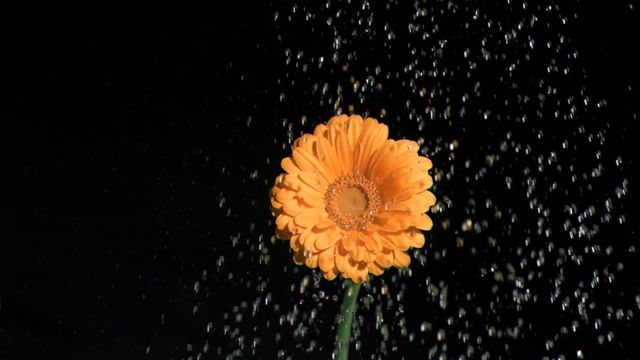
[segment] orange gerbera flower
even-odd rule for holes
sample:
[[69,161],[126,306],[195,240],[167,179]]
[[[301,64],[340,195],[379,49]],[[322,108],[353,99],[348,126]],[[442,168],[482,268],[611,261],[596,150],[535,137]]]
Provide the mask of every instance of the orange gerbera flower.
[[423,247],[425,240],[422,231],[432,229],[432,220],[425,214],[436,201],[435,197],[429,190],[433,183],[428,171],[432,166],[430,159],[418,155],[419,145],[413,141],[388,139],[388,127],[372,118],[342,115],[333,117],[327,124],[318,125],[313,134],[304,134],[294,142],[292,157],[283,158],[281,165],[286,173],[278,176],[271,191],[272,214],[276,217],[277,238],[290,241],[296,265],[306,264],[310,268],[319,267],[326,279],[333,280],[339,273],[357,283],[367,281],[369,273],[380,276],[387,267],[406,268],[411,261],[407,249]]

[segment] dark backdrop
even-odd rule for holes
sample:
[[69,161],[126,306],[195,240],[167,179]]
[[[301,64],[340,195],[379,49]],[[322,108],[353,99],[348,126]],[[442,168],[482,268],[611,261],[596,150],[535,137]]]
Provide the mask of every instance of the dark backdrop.
[[[390,125],[392,137],[423,138],[426,153],[434,160],[439,206],[425,249],[414,252],[411,273],[391,270],[363,290],[354,358],[430,358],[445,354],[452,358],[538,358],[542,357],[633,358],[640,289],[633,271],[637,271],[635,180],[631,177],[638,111],[638,8],[630,4],[544,3],[487,5],[473,1],[462,4],[426,3],[424,16],[411,4],[328,3],[306,8],[301,4],[239,4],[227,10],[119,15],[87,12],[81,19],[23,12],[7,13],[2,32],[2,102],[0,124],[0,358],[141,358],[164,359],[201,358],[329,358],[342,283],[321,281],[309,269],[293,267],[287,244],[274,240],[267,193],[292,139],[333,115],[337,107],[379,117]],[[370,89],[353,89],[353,77]],[[548,164],[545,171],[536,172],[540,163]]]

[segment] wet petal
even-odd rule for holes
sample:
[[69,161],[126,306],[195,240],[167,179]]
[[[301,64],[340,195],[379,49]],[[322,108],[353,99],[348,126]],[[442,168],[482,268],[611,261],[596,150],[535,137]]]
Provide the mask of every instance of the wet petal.
[[291,158],[292,157],[285,157],[281,162],[281,166],[283,170],[289,174],[297,174],[301,172],[302,170],[297,166],[295,164]]
[[323,164],[310,152],[304,149],[300,148],[296,148],[293,152],[293,157],[295,162],[304,172],[308,172],[313,174],[315,172],[320,176],[328,183],[332,181],[333,177],[328,174]]
[[280,210],[284,204],[280,202],[278,202],[275,198],[271,198],[273,199],[270,199],[270,203],[273,211],[275,208],[276,210]]
[[320,251],[333,247],[338,240],[338,236],[336,236],[336,232],[334,231],[325,231],[320,234],[319,234],[314,246],[314,248]]
[[[395,232],[404,230],[414,225],[413,221],[414,217],[404,212],[394,211],[386,211],[379,214],[375,219],[374,217],[374,222],[380,226],[381,230],[388,232]],[[391,213],[393,216],[383,217],[383,213]]]
[[390,208],[394,210],[407,211],[411,213],[424,213],[428,211],[430,207],[434,205],[436,200],[434,195],[428,191],[424,191],[414,195],[402,201],[396,203]]
[[418,153],[419,149],[419,144],[418,146],[417,142],[405,139],[397,140],[398,146],[402,151],[417,153]]
[[377,276],[381,275],[384,271],[384,268],[374,262],[372,262],[368,264],[369,272]]
[[334,149],[326,138],[322,137],[324,138],[319,138],[316,144],[316,150],[318,154],[318,158],[322,163],[327,171],[327,172],[332,179],[340,175],[340,166]]
[[293,218],[289,216],[284,214],[280,214],[276,219],[276,228],[279,230],[284,230],[287,228],[288,224],[292,219]]
[[395,267],[404,268],[408,267],[410,263],[410,258],[408,254],[403,251],[398,250],[394,250],[393,253],[393,264]]
[[377,254],[376,261],[380,265],[385,268],[389,267],[393,265],[393,254],[392,250],[386,249]]
[[320,210],[316,208],[308,208],[295,216],[294,220],[295,224],[304,228],[313,226],[318,223],[321,218]]
[[409,243],[411,247],[416,248],[421,248],[424,246],[425,240],[424,234],[420,230],[416,229],[411,229],[413,230],[408,232]]
[[305,262],[306,266],[312,269],[318,267],[319,256],[316,254],[309,254],[305,260]]
[[284,204],[283,209],[285,213],[293,217],[310,208],[309,206],[302,202],[297,198],[288,201]]
[[388,128],[385,124],[380,124],[374,119],[369,118],[364,122],[362,131],[355,147],[354,156],[354,172],[363,174],[366,169],[373,154],[379,148],[385,144],[388,134]]
[[288,200],[292,199],[296,196],[296,192],[290,189],[282,187],[275,191],[275,196],[274,196],[276,200],[282,203],[286,202]]
[[302,190],[304,191],[299,192],[297,196],[307,207],[323,208],[325,207],[324,200],[323,196],[317,192],[313,191],[306,191]]
[[296,175],[285,175],[284,180],[284,185],[292,191],[296,192],[301,189],[304,184],[301,181]]
[[365,247],[368,251],[375,252],[380,251],[381,249],[381,245],[377,240],[375,237],[367,235],[361,235],[361,238],[363,242]]
[[352,152],[355,147],[356,143],[360,136],[362,130],[362,126],[364,121],[362,117],[358,115],[353,115],[349,117],[347,133],[350,146]]
[[347,252],[345,248],[343,247],[341,242],[340,242],[336,245],[335,250],[335,260],[337,269],[342,273],[346,273],[346,266],[348,261],[347,256]]
[[335,279],[337,277],[338,273],[337,269],[335,267],[331,269],[331,271],[323,273],[323,276],[325,279],[330,281]]
[[351,259],[352,259],[359,262],[363,260],[364,256],[364,252],[366,251],[361,244],[355,244],[357,245],[353,246],[351,252],[350,250],[350,255]]
[[431,219],[428,215],[424,214],[419,214],[421,215],[418,215],[416,220],[417,220],[415,227],[422,230],[429,230],[433,227],[433,223]]
[[313,228],[307,228],[299,234],[299,238],[298,240],[301,246],[307,247],[306,244],[307,242],[312,229]]
[[348,135],[344,132],[342,132],[337,135],[336,140],[336,158],[339,164],[338,168],[340,172],[336,175],[342,175],[346,174],[350,172],[352,168],[353,155],[349,142]]
[[322,217],[319,222],[314,225],[314,229],[318,230],[323,230],[330,227],[334,227],[336,225],[331,220],[325,217]]
[[340,114],[342,115],[335,116],[330,119],[327,124],[327,128],[328,128],[334,131],[338,131],[336,130],[342,131],[345,129],[345,125],[348,124],[350,117],[345,114]]
[[332,270],[335,265],[334,248],[335,247],[331,247],[319,253],[318,265],[323,272],[328,272]]
[[353,281],[357,283],[361,283],[367,280],[368,276],[368,264],[367,264],[363,262],[356,262],[352,260],[349,260],[349,264],[351,265],[351,278]]
[[316,192],[319,196],[323,196],[324,192],[325,192],[328,185],[327,182],[323,179],[317,176],[317,173],[302,172],[297,175],[297,176],[306,187],[301,188],[302,191],[311,191]]

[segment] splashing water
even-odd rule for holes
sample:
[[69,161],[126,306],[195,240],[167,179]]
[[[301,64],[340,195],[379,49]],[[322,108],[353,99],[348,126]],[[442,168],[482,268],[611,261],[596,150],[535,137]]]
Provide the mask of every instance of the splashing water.
[[[266,168],[279,173],[276,162],[296,137],[336,113],[359,113],[376,117],[388,123],[395,138],[419,138],[422,153],[433,159],[435,188],[439,202],[433,215],[435,225],[423,249],[413,250],[410,270],[392,271],[363,286],[354,332],[355,359],[418,358],[585,358],[616,354],[628,357],[632,328],[640,306],[640,291],[633,274],[637,256],[630,216],[628,161],[618,141],[623,137],[629,118],[613,119],[608,99],[591,86],[575,40],[581,19],[573,4],[506,1],[496,5],[439,1],[413,2],[328,1],[323,3],[278,5],[273,9],[270,30],[278,41],[274,52],[283,66],[275,75],[274,103],[281,120],[280,137],[274,141],[283,152],[269,155]],[[327,358],[331,354],[341,293],[340,282],[325,282],[318,273],[290,264],[287,244],[275,240],[267,212],[259,222],[231,237],[230,244],[244,243],[233,263],[259,263],[257,272],[241,271],[219,254],[211,268],[191,284],[195,317],[203,330],[183,354],[195,358]],[[244,301],[202,314],[209,296],[226,296],[215,291],[223,283]],[[253,181],[266,183],[255,192],[257,206],[268,208],[266,190],[273,173],[249,172]],[[231,207],[221,193],[220,208]]]

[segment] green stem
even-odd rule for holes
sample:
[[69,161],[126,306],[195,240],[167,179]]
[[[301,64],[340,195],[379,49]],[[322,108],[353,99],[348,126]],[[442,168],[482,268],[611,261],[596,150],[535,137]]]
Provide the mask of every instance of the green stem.
[[346,287],[342,305],[341,308],[340,319],[338,325],[338,332],[335,352],[337,360],[348,360],[349,352],[349,345],[351,337],[351,332],[353,317],[357,307],[357,299],[361,283],[355,284],[350,280],[345,281]]

